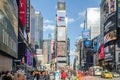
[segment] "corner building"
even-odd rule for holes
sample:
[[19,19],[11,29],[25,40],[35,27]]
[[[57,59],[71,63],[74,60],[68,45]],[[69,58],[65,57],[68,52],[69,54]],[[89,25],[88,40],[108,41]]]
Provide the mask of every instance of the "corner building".
[[120,48],[119,44],[120,40],[120,27],[119,22],[120,8],[119,4],[120,6],[120,1],[118,0],[102,0],[101,5],[101,22],[102,28],[101,26],[102,30],[101,28],[103,35],[104,33],[103,37],[104,41],[104,56],[105,54],[104,60],[106,68],[111,71],[120,71],[120,59],[119,61],[120,56],[117,55],[120,55]]
[[64,2],[57,2],[57,7],[56,22],[56,37],[55,35],[56,39],[56,44],[55,42],[56,46],[56,68],[58,69],[62,69],[66,67],[67,63],[67,27],[66,23],[67,25],[66,19],[67,15],[66,17],[66,3]]

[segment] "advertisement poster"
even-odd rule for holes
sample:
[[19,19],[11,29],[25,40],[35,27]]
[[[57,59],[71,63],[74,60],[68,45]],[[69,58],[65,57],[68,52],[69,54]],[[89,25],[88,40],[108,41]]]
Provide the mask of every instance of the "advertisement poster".
[[105,61],[109,61],[114,60],[115,50],[115,46],[114,45],[110,45],[104,48],[105,55],[105,59],[104,57]]
[[116,30],[115,30],[108,32],[104,37],[104,44],[110,41],[115,40],[117,39],[116,32]]
[[66,17],[66,12],[65,11],[61,11],[59,12],[58,10],[57,15],[57,26],[66,26],[67,23],[66,20],[67,22]]
[[88,40],[84,41],[84,48],[92,48],[92,41],[91,40]]
[[66,56],[66,43],[64,42],[57,42],[57,56],[61,56],[59,57],[63,56]]
[[57,27],[57,41],[66,41],[66,27]]
[[116,25],[116,15],[114,15],[112,16],[105,21],[103,25],[104,25],[104,35],[106,35],[109,31],[114,30],[115,30],[117,26]]
[[116,0],[106,0],[103,5],[103,14],[104,20],[111,14],[115,12],[116,10]]
[[99,60],[104,59],[104,55],[105,57],[104,52],[104,45],[101,45],[100,49]]
[[90,37],[90,30],[86,29],[87,30],[83,30],[82,33],[82,37],[85,39],[89,39]]
[[100,43],[100,35],[98,36],[97,37],[93,39],[93,51],[96,52],[99,50],[101,44]]
[[24,27],[26,26],[26,0],[20,0],[20,1],[19,14],[21,22]]

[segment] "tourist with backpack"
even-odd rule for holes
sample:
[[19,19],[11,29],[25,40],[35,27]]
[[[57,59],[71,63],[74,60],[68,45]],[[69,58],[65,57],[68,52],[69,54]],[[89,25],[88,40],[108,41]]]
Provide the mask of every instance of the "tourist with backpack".
[[66,72],[63,70],[62,69],[61,76],[61,80],[66,80]]

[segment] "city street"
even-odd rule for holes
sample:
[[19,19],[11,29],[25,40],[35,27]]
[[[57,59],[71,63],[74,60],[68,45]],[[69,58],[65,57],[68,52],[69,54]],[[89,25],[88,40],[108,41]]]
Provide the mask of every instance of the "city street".
[[[120,0],[0,0],[0,80],[120,80]],[[107,77],[110,79],[104,79]],[[112,78],[116,76],[118,78]]]
[[106,79],[96,76],[86,76],[85,75],[84,80],[120,80],[120,77],[111,79]]

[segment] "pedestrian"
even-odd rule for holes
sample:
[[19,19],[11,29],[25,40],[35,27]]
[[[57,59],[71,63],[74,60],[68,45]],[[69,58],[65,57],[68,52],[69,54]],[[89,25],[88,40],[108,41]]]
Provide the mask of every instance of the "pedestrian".
[[23,74],[22,70],[18,70],[16,74],[15,75],[13,80],[26,80],[26,76]]
[[66,73],[63,69],[61,73],[61,78],[62,80],[66,80]]
[[34,80],[33,71],[31,71],[30,73],[29,71],[30,75],[28,76],[28,80]]
[[48,71],[45,71],[45,75],[43,76],[45,76],[45,80],[50,80],[50,75],[49,77]]
[[13,80],[13,78],[9,71],[6,71],[3,76],[2,79],[3,80]]
[[56,80],[60,80],[61,76],[60,71],[58,70],[56,71],[55,71],[54,75],[54,79]]

